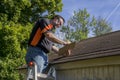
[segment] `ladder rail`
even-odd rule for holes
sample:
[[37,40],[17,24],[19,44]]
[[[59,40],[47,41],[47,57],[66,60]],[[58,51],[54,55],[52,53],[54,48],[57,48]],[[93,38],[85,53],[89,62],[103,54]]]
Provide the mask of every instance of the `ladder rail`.
[[34,62],[30,62],[30,64],[28,64],[28,66],[27,79],[25,80],[38,80],[38,78],[47,78],[48,76],[49,75],[54,74],[52,75],[54,78],[54,80],[56,80],[56,71],[54,67],[51,67],[48,72],[48,74],[44,74],[40,73],[37,72],[37,64]]
[[34,64],[28,64],[28,69],[27,76],[27,80],[32,80],[30,79],[34,80],[38,80],[37,77],[37,66],[35,62],[29,62]]

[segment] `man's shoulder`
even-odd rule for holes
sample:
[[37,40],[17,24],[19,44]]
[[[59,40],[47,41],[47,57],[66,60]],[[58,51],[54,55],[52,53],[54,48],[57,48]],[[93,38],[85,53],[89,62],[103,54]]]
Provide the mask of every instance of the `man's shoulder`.
[[39,23],[40,21],[50,23],[50,19],[46,18],[39,18]]

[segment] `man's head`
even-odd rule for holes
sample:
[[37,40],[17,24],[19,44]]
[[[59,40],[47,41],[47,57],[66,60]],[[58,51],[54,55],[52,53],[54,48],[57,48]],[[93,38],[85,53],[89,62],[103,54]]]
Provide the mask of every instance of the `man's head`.
[[65,23],[65,19],[61,16],[60,15],[56,15],[52,18],[52,22],[54,26],[58,28],[64,24]]

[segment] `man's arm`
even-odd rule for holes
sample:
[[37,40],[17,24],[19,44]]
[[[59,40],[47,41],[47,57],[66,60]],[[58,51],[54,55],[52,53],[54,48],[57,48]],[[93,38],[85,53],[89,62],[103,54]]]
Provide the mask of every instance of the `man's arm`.
[[64,45],[71,44],[69,43],[59,39],[51,32],[47,32],[43,34],[51,41],[55,43],[61,44]]
[[59,48],[55,46],[52,46],[52,50],[54,53],[58,53],[59,52]]

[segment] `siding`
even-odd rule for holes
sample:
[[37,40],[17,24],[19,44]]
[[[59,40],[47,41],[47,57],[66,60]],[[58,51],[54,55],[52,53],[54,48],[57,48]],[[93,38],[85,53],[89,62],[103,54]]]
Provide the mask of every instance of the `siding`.
[[87,67],[76,69],[62,70],[58,71],[57,74],[57,80],[120,80],[120,65],[110,65],[106,66],[101,66]]
[[55,65],[57,72],[57,80],[120,80],[120,56],[112,56],[110,57],[98,58],[94,59],[84,60],[72,62],[64,63]]

